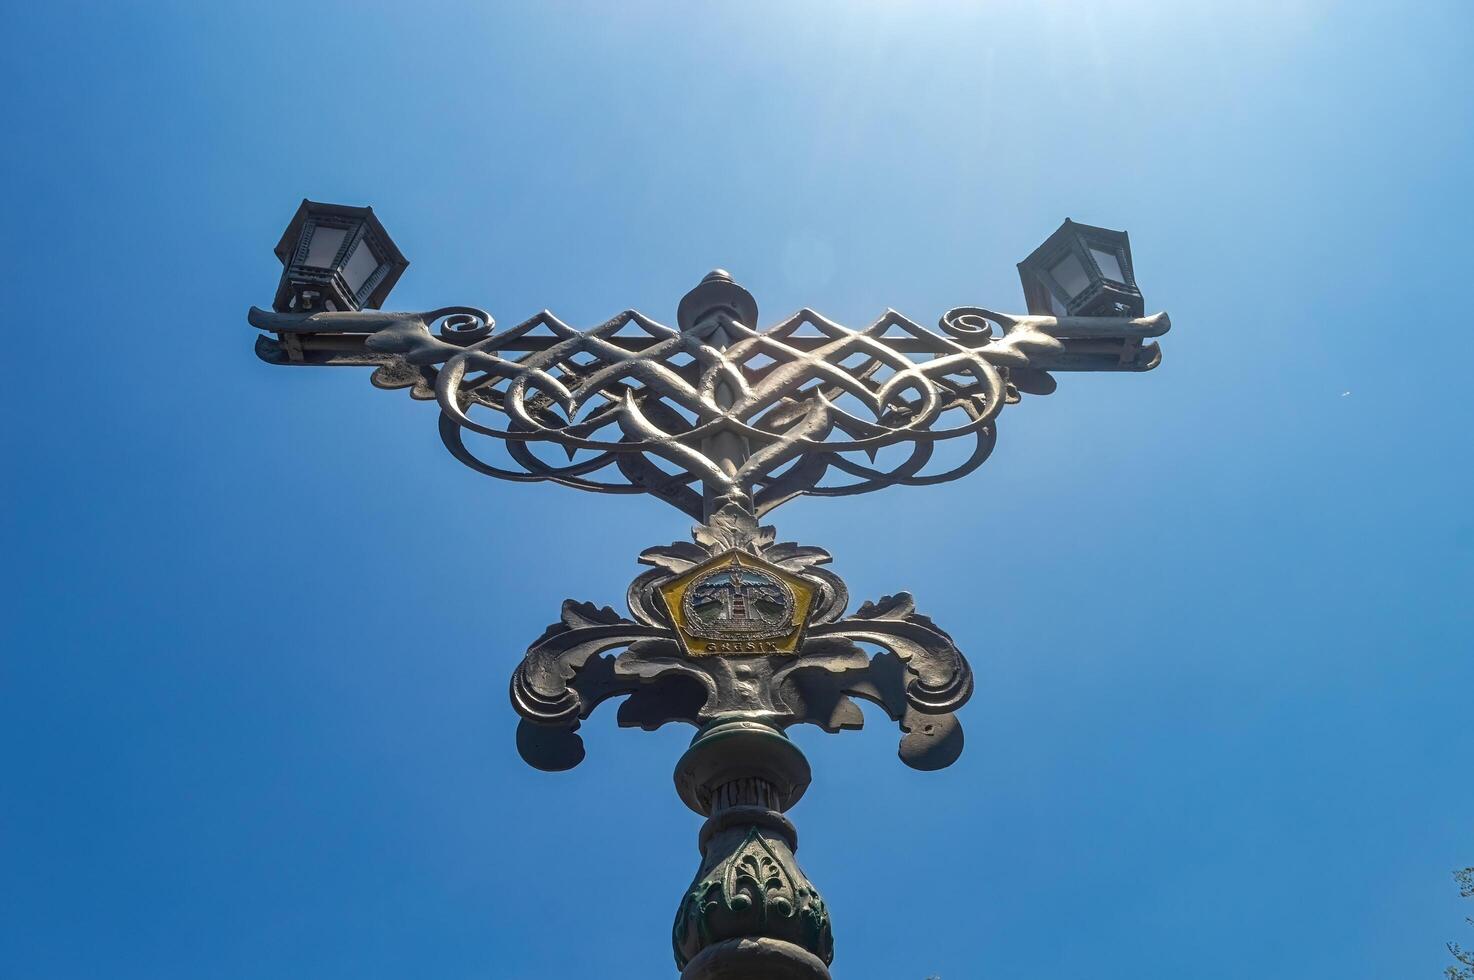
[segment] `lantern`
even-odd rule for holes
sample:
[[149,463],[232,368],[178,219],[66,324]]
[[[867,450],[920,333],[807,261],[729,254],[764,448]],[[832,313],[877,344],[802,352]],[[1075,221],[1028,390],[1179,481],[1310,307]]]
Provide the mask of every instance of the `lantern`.
[[379,308],[408,264],[370,208],[325,204],[304,199],[274,252],[285,266],[272,308],[279,312],[358,311],[364,308]]
[[1120,316],[1139,317],[1144,315],[1144,302],[1133,275],[1129,242],[1127,233],[1076,223],[1066,218],[1062,226],[1018,266],[1029,313],[1056,316]]

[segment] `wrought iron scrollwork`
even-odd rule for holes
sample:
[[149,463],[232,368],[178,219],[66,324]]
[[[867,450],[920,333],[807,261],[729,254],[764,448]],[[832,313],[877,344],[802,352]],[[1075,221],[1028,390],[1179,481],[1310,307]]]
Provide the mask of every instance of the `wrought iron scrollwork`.
[[[275,363],[373,365],[375,386],[409,389],[414,397],[438,402],[441,440],[459,461],[483,474],[513,481],[549,481],[593,492],[650,494],[703,521],[710,512],[703,499],[735,500],[760,515],[799,495],[850,495],[894,485],[923,485],[957,479],[982,465],[995,445],[995,420],[1004,405],[1026,394],[1048,394],[1055,386],[1050,370],[1147,370],[1160,358],[1155,344],[1141,342],[1169,329],[1165,314],[1142,318],[1013,316],[965,306],[944,313],[935,332],[891,310],[863,329],[850,329],[807,308],[762,331],[719,308],[686,329],[671,328],[631,309],[589,330],[577,330],[546,311],[501,332],[489,313],[472,307],[448,307],[423,313],[346,312],[276,313],[252,309],[250,322],[280,339],[259,338],[258,354]],[[500,443],[508,461],[494,464],[467,437]],[[969,447],[956,457],[938,461],[939,445],[956,439]]]
[[519,753],[544,771],[570,769],[585,757],[579,726],[604,700],[619,699],[618,724],[650,730],[675,722],[699,728],[674,775],[682,802],[708,818],[701,835],[702,863],[677,912],[672,935],[676,961],[687,980],[756,975],[827,980],[834,944],[827,907],[794,858],[798,837],[784,814],[810,785],[810,766],[783,730],[808,723],[832,732],[863,727],[859,701],[870,701],[900,726],[900,759],[922,771],[950,766],[964,746],[956,714],[974,692],[974,673],[953,639],[900,592],[849,609],[849,592],[822,549],[778,540],[759,517],[798,496],[835,496],[951,481],[972,472],[990,456],[1002,407],[1056,389],[1055,371],[1150,371],[1161,358],[1153,339],[1169,330],[1168,318],[1014,316],[972,306],[948,310],[933,331],[892,310],[855,330],[806,309],[760,330],[754,297],[718,269],[681,299],[675,329],[630,309],[590,329],[578,330],[545,311],[504,331],[480,308],[448,307],[421,313],[251,311],[259,356],[277,364],[368,366],[373,385],[437,403],[441,440],[457,460],[482,474],[511,481],[547,481],[594,492],[652,495],[698,520],[690,541],[646,549],[626,596],[629,615],[586,602],[564,601],[559,618],[530,646],[510,679]]
[[[650,494],[697,520],[691,541],[646,549],[625,597],[629,613],[572,599],[524,655],[510,682],[520,755],[534,767],[569,770],[585,757],[580,725],[605,701],[618,700],[618,724],[652,730],[673,722],[695,725],[698,733],[675,767],[675,790],[686,805],[707,818],[700,837],[702,862],[672,924],[673,951],[684,980],[758,976],[828,980],[834,940],[827,906],[796,861],[797,835],[785,815],[812,781],[809,764],[784,730],[805,723],[833,732],[863,727],[862,700],[878,706],[901,730],[899,757],[916,770],[941,769],[959,758],[964,740],[957,714],[974,692],[974,673],[952,636],[917,610],[911,594],[899,591],[849,610],[849,592],[823,549],[781,541],[759,518],[794,497],[846,495],[952,481],[977,469],[992,453],[1003,406],[1055,391],[1057,371],[1150,371],[1161,359],[1155,339],[1171,327],[1167,317],[1009,315],[970,305],[948,310],[931,330],[893,310],[855,330],[805,308],[762,330],[753,295],[717,269],[682,298],[673,328],[632,309],[582,331],[545,311],[504,330],[480,308],[453,306],[422,312],[250,312],[259,356],[273,364],[371,366],[371,384],[438,405],[440,439],[456,459],[481,474],[517,482],[547,481],[595,493]],[[278,306],[332,301],[291,285],[299,280],[318,290],[341,285],[289,264]],[[1072,292],[1074,309],[1141,309],[1127,268],[1128,305],[1091,305]],[[364,209],[335,209],[338,219],[371,220]]]
[[[931,769],[951,764],[960,752],[963,738],[954,714],[973,693],[972,669],[949,635],[916,611],[906,592],[864,604],[852,615],[844,616],[849,594],[838,576],[822,567],[831,557],[821,549],[774,540],[774,531],[732,505],[693,532],[693,542],[647,549],[639,560],[654,567],[631,583],[627,599],[632,618],[584,603],[565,602],[560,620],[532,645],[512,679],[512,701],[523,718],[517,743],[528,763],[543,769],[567,769],[583,758],[578,726],[606,698],[626,695],[617,717],[620,725],[653,729],[675,721],[701,726],[726,717],[751,718],[780,729],[799,724],[815,724],[829,731],[860,728],[864,719],[853,698],[874,702],[902,727],[901,758],[914,768]],[[815,592],[805,637],[795,654],[691,657],[682,650],[659,587],[713,557],[735,549],[746,552],[803,579]]]
[[[963,745],[955,714],[974,689],[971,669],[950,636],[918,612],[907,592],[884,597],[846,615],[849,594],[821,549],[777,542],[758,517],[798,495],[834,496],[955,480],[982,465],[995,445],[998,413],[1027,394],[1049,394],[1058,370],[1151,370],[1161,358],[1153,339],[1170,329],[1165,313],[1142,318],[1015,316],[977,307],[952,308],[932,331],[892,310],[856,330],[805,309],[761,330],[753,297],[717,271],[683,298],[674,328],[630,309],[591,329],[577,330],[546,311],[505,330],[480,308],[448,307],[421,313],[251,311],[250,323],[277,338],[258,337],[257,354],[274,363],[373,366],[372,382],[439,405],[441,438],[456,459],[483,474],[512,481],[550,481],[586,491],[652,494],[700,521],[692,542],[648,549],[626,599],[631,617],[586,603],[565,602],[560,617],[528,651],[512,680],[512,700],[522,717],[517,744],[530,763],[546,769],[569,768],[584,755],[577,727],[601,701],[620,696],[619,724],[647,728],[743,716],[780,729],[807,722],[834,732],[863,724],[856,699],[872,701],[901,725],[901,758],[923,770],[951,764]],[[748,618],[709,645],[694,644],[662,591],[683,588],[688,574],[702,578],[703,595],[746,596],[745,574],[779,598],[760,623]],[[494,463],[484,455],[488,445],[502,447],[505,459]]]

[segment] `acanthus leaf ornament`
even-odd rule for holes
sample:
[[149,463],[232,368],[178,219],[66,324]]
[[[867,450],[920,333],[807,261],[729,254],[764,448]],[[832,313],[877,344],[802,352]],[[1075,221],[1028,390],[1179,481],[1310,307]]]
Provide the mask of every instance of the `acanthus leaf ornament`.
[[[936,768],[954,761],[962,743],[955,713],[973,693],[972,670],[949,636],[916,610],[909,594],[889,595],[846,616],[847,591],[838,576],[820,567],[831,559],[822,549],[774,540],[773,532],[730,506],[693,530],[693,543],[647,549],[641,560],[656,567],[631,584],[628,601],[633,619],[586,603],[565,602],[562,617],[529,649],[512,680],[512,701],[525,722],[551,731],[519,734],[519,746],[530,765],[565,769],[583,756],[572,748],[579,724],[607,697],[629,696],[618,717],[621,725],[654,728],[674,721],[699,726],[727,717],[753,717],[780,730],[798,724],[814,724],[831,731],[861,727],[863,717],[851,698],[873,702],[903,727],[902,760],[917,768]],[[686,587],[734,567],[765,572],[804,596],[803,623],[792,650],[746,649],[747,640],[731,641],[744,649],[721,649],[722,640],[686,635],[669,610],[683,601]],[[719,649],[690,648],[713,641]]]
[[749,936],[764,936],[790,943],[817,955],[826,965],[833,959],[833,941],[828,911],[822,898],[795,861],[791,841],[781,826],[739,825],[708,842],[707,855],[677,913],[672,935],[678,967],[683,968],[703,949],[720,941]]

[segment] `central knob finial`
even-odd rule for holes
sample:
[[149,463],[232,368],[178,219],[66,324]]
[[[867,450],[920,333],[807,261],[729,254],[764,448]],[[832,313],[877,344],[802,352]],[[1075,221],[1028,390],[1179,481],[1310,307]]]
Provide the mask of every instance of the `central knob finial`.
[[720,311],[724,311],[748,328],[756,329],[758,310],[756,302],[751,293],[735,282],[726,270],[718,268],[711,271],[689,292],[680,301],[677,312],[678,325],[683,332],[691,331],[711,314]]

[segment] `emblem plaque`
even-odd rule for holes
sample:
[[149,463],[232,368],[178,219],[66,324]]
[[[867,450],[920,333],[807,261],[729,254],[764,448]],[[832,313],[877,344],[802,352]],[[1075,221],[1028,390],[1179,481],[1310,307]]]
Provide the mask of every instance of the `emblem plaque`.
[[689,656],[731,655],[795,654],[814,598],[814,587],[800,578],[747,552],[729,551],[699,565],[663,586],[660,590],[672,622]]

